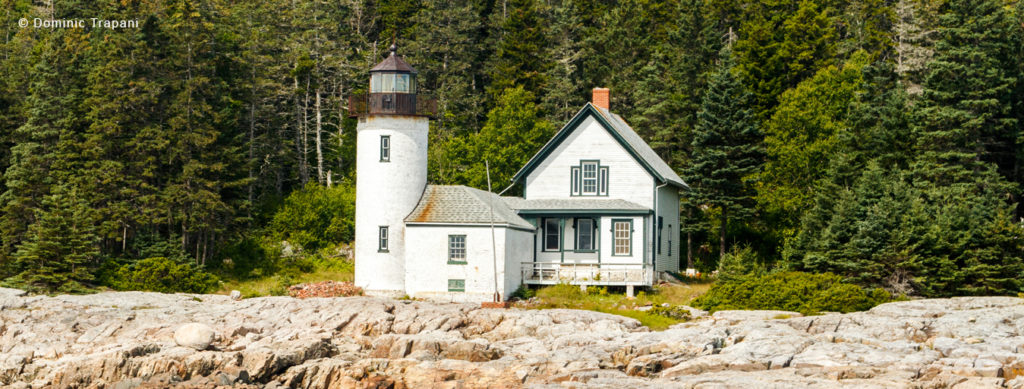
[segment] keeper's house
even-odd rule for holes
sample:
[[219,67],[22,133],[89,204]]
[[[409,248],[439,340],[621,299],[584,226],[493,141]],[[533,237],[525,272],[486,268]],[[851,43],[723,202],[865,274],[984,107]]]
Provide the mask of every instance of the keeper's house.
[[609,89],[594,88],[592,103],[586,104],[512,179],[523,186],[524,197],[500,197],[492,193],[463,186],[428,185],[427,180],[427,146],[429,118],[436,110],[433,101],[416,95],[416,70],[401,59],[393,45],[390,56],[371,70],[370,94],[352,97],[349,110],[357,117],[356,283],[370,294],[418,297],[452,301],[490,301],[496,292],[504,299],[521,284],[540,285],[559,284],[625,286],[630,294],[636,286],[652,286],[659,271],[679,271],[679,191],[687,185],[621,117],[609,111]]

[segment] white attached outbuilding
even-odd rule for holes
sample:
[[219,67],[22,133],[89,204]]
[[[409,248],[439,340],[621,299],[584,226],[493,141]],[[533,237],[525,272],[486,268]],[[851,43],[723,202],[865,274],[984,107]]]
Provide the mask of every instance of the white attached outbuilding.
[[502,301],[521,284],[520,269],[521,263],[530,261],[535,228],[509,208],[503,200],[495,194],[463,186],[428,185],[416,207],[405,220],[406,227],[405,246],[406,259],[405,272],[405,287],[409,297],[456,302],[490,301],[497,290]]

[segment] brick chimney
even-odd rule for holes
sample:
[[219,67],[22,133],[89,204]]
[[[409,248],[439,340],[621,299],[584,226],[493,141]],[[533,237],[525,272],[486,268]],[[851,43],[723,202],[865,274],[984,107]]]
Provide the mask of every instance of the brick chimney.
[[610,101],[610,90],[607,88],[593,88],[592,103],[593,104],[598,107],[608,110]]

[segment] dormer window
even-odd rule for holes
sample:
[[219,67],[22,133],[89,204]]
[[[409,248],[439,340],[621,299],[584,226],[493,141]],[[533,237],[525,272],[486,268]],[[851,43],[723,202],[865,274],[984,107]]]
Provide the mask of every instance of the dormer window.
[[582,160],[579,166],[572,166],[570,176],[571,180],[570,184],[571,194],[574,196],[608,196],[608,166],[601,166],[600,160]]

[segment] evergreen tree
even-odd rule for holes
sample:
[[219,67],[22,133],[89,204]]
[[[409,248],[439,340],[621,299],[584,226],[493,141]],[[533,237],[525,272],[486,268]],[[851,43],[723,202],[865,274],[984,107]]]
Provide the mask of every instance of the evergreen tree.
[[497,102],[507,89],[522,86],[537,99],[547,83],[545,75],[551,65],[550,61],[546,56],[546,24],[540,11],[541,4],[536,0],[509,0],[493,12],[498,26],[493,57],[489,61],[490,82],[487,89],[493,101]]
[[64,185],[57,187],[52,195],[47,195],[42,202],[42,207],[37,213],[35,223],[30,226],[25,241],[18,246],[14,256],[19,273],[15,276],[6,280],[5,285],[37,292],[73,292],[85,290],[86,284],[93,279],[91,270],[99,256],[98,239],[94,232],[93,219],[89,209],[85,202],[79,198],[76,192]]
[[768,118],[783,92],[815,74],[819,70],[833,63],[836,50],[834,21],[829,9],[819,6],[816,2],[805,0],[798,3],[762,0],[750,3],[752,17],[742,24],[738,32],[739,38],[735,45],[738,69],[748,87],[755,96],[758,116]]
[[935,183],[963,182],[973,180],[970,176],[986,168],[989,163],[995,164],[1002,176],[1012,180],[1017,173],[1021,134],[1017,119],[1012,116],[1012,89],[1018,77],[1004,61],[1008,61],[1011,48],[1008,38],[1011,34],[1005,9],[998,0],[975,1],[951,0],[941,8],[939,35],[934,60],[929,64],[919,111],[921,120],[917,138],[921,156],[920,162],[928,165],[928,174]]
[[729,221],[743,220],[754,214],[753,188],[749,178],[760,170],[761,164],[761,136],[750,108],[751,97],[734,73],[731,50],[727,46],[720,54],[721,64],[709,78],[709,85],[698,114],[692,143],[693,151],[692,165],[686,171],[687,181],[691,187],[691,202],[715,207],[719,213],[719,251],[720,257],[726,254],[726,233]]

